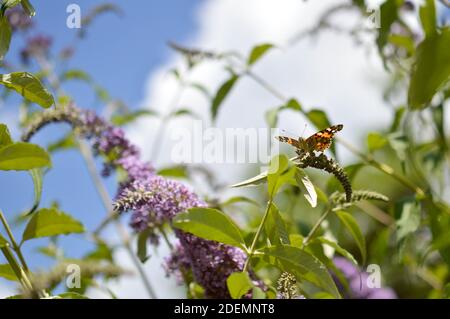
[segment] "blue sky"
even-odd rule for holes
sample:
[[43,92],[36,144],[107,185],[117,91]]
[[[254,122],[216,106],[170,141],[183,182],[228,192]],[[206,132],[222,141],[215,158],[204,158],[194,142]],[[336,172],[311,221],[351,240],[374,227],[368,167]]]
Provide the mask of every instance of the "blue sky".
[[[237,7],[234,1],[177,0],[155,1],[141,0],[125,1],[111,1],[120,6],[124,14],[120,17],[110,13],[100,16],[88,30],[86,38],[80,42],[68,68],[84,69],[115,98],[121,99],[130,107],[145,106],[163,111],[173,92],[169,77],[163,81],[157,76],[179,62],[166,45],[169,40],[209,49],[236,49],[245,54],[253,45],[264,42],[283,43],[300,29],[314,22],[321,10],[335,0],[306,2],[295,0],[276,1],[246,0]],[[358,145],[367,130],[374,129],[383,122],[390,121],[391,111],[380,99],[380,91],[387,79],[378,57],[356,48],[349,38],[330,33],[322,35],[316,43],[304,42],[288,50],[274,50],[256,65],[255,71],[267,79],[286,95],[298,97],[305,106],[322,106],[336,123],[345,121],[347,129],[341,132],[343,137]],[[53,167],[45,177],[42,207],[47,207],[54,199],[59,202],[61,209],[73,215],[91,229],[104,217],[105,211],[91,182],[82,158],[76,150],[57,153],[52,157]],[[219,118],[220,127],[264,127],[263,112],[270,107],[276,106],[280,103],[251,81],[243,79],[236,90],[227,99]],[[72,43],[77,31],[66,28],[66,5],[75,2],[80,5],[83,15],[102,1],[89,0],[34,0],[37,15],[34,19],[37,31],[54,37],[54,53]],[[0,208],[11,218],[32,205],[33,187],[29,175],[19,172],[0,172]],[[92,108],[100,111],[102,107],[86,84],[74,82],[63,88],[83,107]],[[89,247],[83,237],[77,235],[61,238],[68,256],[78,257]],[[208,80],[206,84],[212,91],[223,81],[224,71],[208,67],[197,71],[196,79],[200,81]],[[51,261],[34,252],[35,248],[48,242],[44,239],[24,244],[25,253],[34,268],[46,267]],[[64,125],[58,125],[44,129],[33,141],[44,146],[62,136],[69,128]],[[131,135],[135,138],[143,137],[146,144],[155,131],[150,118],[133,126]],[[13,99],[0,106],[0,116],[9,122],[15,117],[20,98]],[[304,120],[288,115],[281,116],[280,121],[287,130],[294,132],[304,125]],[[180,104],[204,109],[205,97],[186,94]],[[15,36],[7,59],[14,62],[16,53],[23,47],[24,39]],[[233,173],[218,166],[215,171],[223,173],[231,183],[230,176],[240,179]],[[116,184],[112,177],[106,181],[111,195],[115,193]],[[365,106],[364,118],[355,109],[361,105]],[[13,230],[20,238],[22,225]],[[14,130],[14,138],[19,139],[19,132]],[[258,107],[257,117],[251,106]],[[129,216],[123,216],[126,224]],[[5,282],[0,280],[0,289]],[[324,82],[327,90],[323,90]]]
[[[78,44],[73,58],[67,68],[81,69],[87,71],[95,81],[108,91],[112,97],[122,99],[129,107],[135,107],[142,101],[147,78],[155,68],[166,61],[170,51],[166,44],[168,40],[184,42],[195,29],[195,11],[201,0],[188,1],[180,0],[158,1],[109,1],[119,6],[124,13],[120,16],[110,13],[99,16],[88,29],[86,37]],[[46,207],[53,201],[58,201],[62,209],[73,215],[91,229],[106,215],[104,209],[91,182],[81,156],[75,150],[55,154],[52,158],[54,166],[45,177],[41,206]],[[50,1],[32,1],[37,11],[34,33],[46,34],[53,38],[53,52],[56,53],[73,42],[77,31],[66,27],[66,6],[75,1],[59,0]],[[10,219],[32,205],[33,189],[30,177],[25,172],[0,172],[0,207]],[[100,109],[102,105],[96,100],[90,88],[85,83],[73,83],[63,88],[83,107]],[[69,129],[63,125],[47,128],[32,141],[44,145],[61,137]],[[50,262],[47,258],[34,253],[35,247],[47,243],[44,239],[25,244],[25,253],[33,266],[45,267]],[[79,256],[86,248],[86,243],[81,235],[61,240],[69,256]],[[19,99],[12,98],[4,105],[0,106],[0,115],[9,119],[15,116]],[[16,55],[24,45],[24,37],[16,36],[13,40],[7,59],[13,62],[17,61]],[[82,15],[88,13],[94,6],[105,2],[88,0],[76,0],[81,9]],[[111,178],[107,183],[112,195],[115,188],[114,182]],[[16,236],[20,238],[22,226],[18,226],[15,230]],[[19,138],[17,130],[13,130],[15,140]],[[5,282],[1,281],[0,286]]]

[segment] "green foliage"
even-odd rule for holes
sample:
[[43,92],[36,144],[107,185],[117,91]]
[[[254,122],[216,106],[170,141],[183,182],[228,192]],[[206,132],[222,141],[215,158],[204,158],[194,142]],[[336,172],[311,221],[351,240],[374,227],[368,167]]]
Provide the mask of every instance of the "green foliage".
[[177,228],[203,238],[220,242],[241,248],[246,250],[245,242],[239,228],[228,216],[216,209],[204,208],[191,208],[185,213],[178,214],[173,220],[173,226]]
[[39,168],[47,167],[51,166],[51,162],[50,157],[47,152],[40,147],[36,145],[28,143],[19,142],[7,145],[0,148],[0,170],[29,170]]
[[35,238],[44,237],[48,237],[60,235],[65,235],[73,233],[83,233],[85,230],[82,224],[69,215],[54,208],[49,209],[45,208],[39,210],[33,214],[24,231],[22,237],[22,242]]
[[296,99],[292,98],[287,101],[287,103],[283,105],[276,108],[270,109],[265,113],[265,118],[266,122],[269,127],[273,128],[277,127],[278,121],[278,117],[279,113],[285,110],[291,110],[297,112],[303,112],[302,106],[301,105]]
[[420,205],[417,201],[413,199],[409,199],[404,201],[397,204],[396,210],[396,214],[399,218],[396,223],[397,231],[397,241],[399,242],[406,238],[410,234],[416,231],[420,225],[421,219],[421,212]]
[[337,252],[352,262],[356,265],[358,264],[358,263],[352,254],[340,246],[339,244],[324,237],[315,237],[311,242],[311,244],[318,243],[330,246],[331,247],[337,251],[335,252]]
[[0,234],[0,248],[3,248],[8,246],[9,244],[7,240]]
[[150,257],[147,252],[147,245],[149,238],[149,236],[153,233],[149,230],[145,230],[145,231],[140,232],[137,237],[137,255],[139,259],[142,263],[145,263]]
[[230,295],[233,299],[239,299],[244,295],[249,292],[250,289],[252,289],[253,285],[251,280],[247,272],[235,272],[230,275],[227,279],[227,285]]
[[269,211],[265,225],[265,232],[267,237],[272,245],[279,245],[284,244],[289,245],[290,243],[289,234],[286,226],[284,220],[283,220],[277,207],[273,204],[269,207]]
[[112,115],[111,121],[114,125],[118,126],[122,126],[133,122],[140,118],[147,116],[156,116],[156,112],[149,110],[138,110],[136,111],[124,114],[117,114],[113,116]]
[[0,61],[4,59],[5,56],[9,49],[11,38],[11,28],[9,24],[8,18],[5,16],[1,16],[0,19]]
[[381,148],[386,145],[388,141],[387,140],[383,135],[377,132],[372,132],[368,134],[367,141],[368,148],[370,152],[372,152],[376,150]]
[[304,196],[308,202],[313,208],[317,206],[317,193],[315,188],[313,184],[309,178],[303,170],[299,168],[296,169],[295,177],[299,186],[303,191],[304,192]]
[[34,7],[32,5],[29,0],[21,0],[21,4],[24,10],[30,17],[35,16],[36,13]]
[[0,264],[0,277],[10,281],[17,281],[17,278],[14,272],[9,264]]
[[282,271],[290,272],[300,280],[305,280],[310,282],[323,289],[336,298],[340,298],[340,295],[330,275],[327,271],[325,266],[316,258],[310,254],[299,248],[287,245],[277,246],[268,247],[258,251],[262,253],[261,257],[268,263],[274,265]]
[[272,44],[260,44],[262,45],[258,45],[253,48],[249,56],[247,61],[247,65],[250,66],[257,62],[260,59],[271,49],[274,47]]
[[424,6],[421,6],[419,12],[422,25],[423,29],[425,32],[426,37],[431,37],[435,35],[436,31],[436,16],[435,1],[433,0],[426,0]]
[[447,53],[450,52],[450,28],[445,28],[439,33],[429,34],[418,46],[415,57],[415,65],[412,72],[408,93],[408,104],[411,109],[415,110],[427,107],[433,97],[450,79],[450,55]]
[[25,98],[30,101],[35,103],[45,108],[52,106],[55,102],[53,97],[49,91],[44,87],[39,79],[32,74],[28,72],[12,72],[14,73],[0,75],[0,84],[2,84],[6,87],[14,90],[20,94]]
[[235,74],[232,74],[230,78],[223,83],[219,88],[212,101],[210,109],[213,122],[214,121],[216,120],[219,110],[222,104],[236,83],[239,78],[239,76]]
[[287,183],[291,183],[295,185],[296,182],[294,178],[295,176],[296,170],[295,166],[288,169],[289,163],[288,158],[284,155],[278,155],[271,160],[267,177],[267,181],[268,193],[271,198],[277,194],[281,187]]
[[32,207],[29,211],[28,214],[30,214],[34,212],[38,207],[41,199],[42,194],[43,182],[43,170],[39,168],[34,168],[36,169],[31,169],[29,172],[33,182],[34,188],[34,202]]
[[383,50],[388,40],[391,28],[394,23],[398,18],[398,12],[400,5],[400,1],[396,0],[386,0],[380,7],[380,26],[376,42],[379,50],[380,55],[384,60],[385,58]]
[[[357,265],[354,254],[360,252],[362,267],[368,261],[382,266],[384,283],[393,285],[401,297],[449,297],[448,272],[450,261],[450,209],[446,200],[449,145],[445,111],[450,94],[448,86],[450,77],[450,28],[438,24],[435,0],[425,0],[418,13],[424,37],[409,29],[409,22],[404,19],[405,0],[385,0],[381,6],[381,27],[365,31],[373,34],[381,58],[391,78],[383,96],[387,104],[392,104],[392,118],[387,127],[367,133],[366,146],[360,150],[339,138],[336,142],[350,151],[359,159],[344,168],[326,153],[301,154],[290,160],[284,155],[274,156],[268,170],[237,184],[232,187],[267,185],[253,190],[265,192],[250,197],[268,200],[262,219],[262,204],[241,192],[225,200],[221,197],[222,187],[214,185],[215,194],[205,199],[211,208],[193,208],[176,216],[172,221],[157,229],[166,231],[173,227],[200,237],[241,248],[248,256],[243,272],[231,273],[226,282],[231,298],[241,298],[251,292],[253,299],[275,298],[278,291],[272,286],[281,271],[293,278],[292,283],[308,298],[341,298],[330,272],[341,280],[343,276],[332,262],[337,253]],[[50,155],[39,146],[26,143],[14,143],[5,124],[0,124],[0,170],[26,170],[32,177],[34,188],[32,208],[21,214],[20,221],[28,221],[19,246],[16,242],[7,221],[1,220],[8,240],[0,235],[0,249],[8,263],[0,265],[0,278],[17,281],[23,292],[15,298],[83,299],[86,289],[106,284],[108,279],[123,275],[124,271],[115,266],[114,247],[102,239],[97,231],[88,234],[94,245],[81,259],[69,259],[58,243],[58,235],[84,232],[82,224],[56,207],[38,210],[42,193],[44,169],[51,168]],[[173,72],[184,88],[197,90],[210,101],[210,114],[213,124],[240,77],[248,77],[280,101],[265,113],[266,124],[272,128],[284,125],[279,120],[280,113],[288,109],[320,130],[332,124],[330,114],[319,108],[305,109],[296,97],[286,99],[269,80],[259,76],[252,67],[275,47],[271,44],[255,45],[247,56],[232,52],[212,52],[170,45],[185,57],[189,71],[204,60],[223,62],[229,76],[213,95],[200,81],[191,82],[181,67]],[[16,91],[26,99],[20,109],[22,126],[34,133],[41,128],[30,121],[32,112],[39,118],[48,112],[36,112],[30,102],[49,107],[54,104],[54,98],[41,83],[49,81],[51,70],[42,70],[35,76],[25,71],[2,75],[0,82],[8,88]],[[85,70],[71,69],[56,75],[61,85],[71,80],[85,81],[101,101],[113,104],[109,119],[116,126],[128,125],[141,118],[152,116],[167,120],[182,116],[200,117],[188,108],[176,108],[164,117],[148,109],[130,109],[122,103],[112,100],[108,92],[96,83]],[[56,262],[56,266],[41,273],[28,271],[20,249],[23,241],[50,236],[48,245],[39,247],[38,251]],[[6,9],[21,4],[29,16],[35,15],[29,0],[7,0],[2,2],[0,26],[0,60],[7,53],[11,39],[11,28],[4,14]],[[82,265],[82,288],[54,295],[54,289],[63,282],[68,262]],[[175,165],[157,169],[158,175],[184,179],[196,186],[196,167],[189,165]],[[142,264],[149,259],[148,247],[154,229],[149,228],[136,235],[136,256]],[[190,269],[181,269],[189,298],[205,298],[205,290],[196,282]],[[78,147],[75,129],[48,146],[48,152],[61,151]],[[110,11],[120,12],[112,5],[97,6],[84,17],[80,37],[99,14]],[[354,9],[367,19],[366,3],[362,0],[355,0],[343,7]],[[335,26],[326,19],[333,15],[333,10],[328,12],[311,34]],[[77,99],[66,96],[57,96],[59,111]],[[334,174],[327,180],[320,174],[309,173],[311,168]],[[358,44],[360,30],[347,30]],[[115,215],[104,221],[104,225],[121,221]],[[255,280],[266,283],[267,291],[255,286]],[[115,299],[115,295],[108,287],[100,287]],[[210,183],[214,178],[208,170],[205,179]],[[239,226],[219,208],[223,209],[239,222]],[[100,283],[94,279],[99,275],[104,277]],[[353,132],[358,136],[365,136],[366,132]],[[356,189],[371,188],[384,192]],[[59,118],[51,118],[46,124]]]
[[362,264],[365,264],[366,259],[367,255],[365,238],[359,226],[354,217],[350,214],[343,211],[339,211],[335,213],[339,219],[344,226],[355,241],[360,251],[362,259]]
[[0,148],[11,144],[13,143],[12,139],[10,135],[8,127],[4,124],[0,124]]

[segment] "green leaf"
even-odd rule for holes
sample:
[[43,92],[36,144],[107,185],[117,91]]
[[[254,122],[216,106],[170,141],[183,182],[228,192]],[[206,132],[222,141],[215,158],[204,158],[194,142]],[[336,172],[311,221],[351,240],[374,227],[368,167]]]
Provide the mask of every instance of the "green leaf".
[[308,202],[313,208],[317,206],[317,194],[315,188],[313,184],[310,180],[309,178],[303,170],[297,167],[295,177],[297,181],[298,186],[303,190],[304,196]]
[[113,248],[109,247],[107,243],[101,240],[100,239],[97,243],[97,247],[92,251],[87,254],[83,259],[100,260],[105,260],[111,262],[112,264],[114,260],[113,257]]
[[265,182],[267,179],[268,172],[266,171],[263,172],[253,177],[238,183],[231,185],[231,187],[235,188],[240,187],[251,186],[255,186]]
[[389,43],[390,43],[400,48],[403,48],[406,52],[408,57],[412,56],[413,55],[415,51],[415,47],[414,40],[409,36],[397,34],[390,34],[388,38]]
[[211,113],[212,119],[214,122],[218,114],[219,109],[225,99],[239,78],[239,76],[235,74],[233,74],[230,79],[226,81],[221,85],[212,101],[211,106]]
[[[426,209],[429,215],[430,219],[430,229],[433,237],[433,241],[436,242],[441,241],[441,237],[445,237],[447,241],[450,233],[450,214],[448,214],[448,208],[442,204],[440,204],[429,199],[424,202],[427,206]],[[439,245],[438,249],[441,256],[444,261],[450,266],[450,250],[446,244],[443,245]]]
[[410,234],[416,231],[420,225],[421,220],[421,216],[420,214],[421,210],[420,203],[413,199],[409,199],[400,203],[396,205],[396,215],[400,215],[400,218],[396,221],[397,233],[397,242],[399,242]]
[[299,112],[302,112],[302,108],[299,102],[295,99],[290,99],[286,104],[276,108],[270,109],[265,113],[265,119],[268,126],[272,128],[276,127],[278,122],[278,114],[282,111],[286,109],[288,109]]
[[60,297],[63,299],[90,299],[87,296],[80,294],[76,292],[66,292],[58,295]]
[[397,131],[400,125],[404,114],[405,114],[406,109],[404,106],[400,106],[395,112],[394,118],[390,128],[389,130],[390,132],[394,132]]
[[290,244],[289,234],[286,227],[284,220],[283,220],[277,207],[272,203],[264,226],[266,235],[272,245]]
[[54,208],[49,209],[45,208],[37,211],[32,217],[25,228],[22,238],[22,242],[35,238],[56,236],[59,235],[65,235],[73,233],[83,233],[85,230],[82,224],[69,215]]
[[407,157],[406,152],[408,148],[408,141],[406,137],[401,133],[403,132],[395,132],[388,135],[388,140],[389,144],[394,151],[400,161],[401,161],[403,169],[405,169],[405,166],[404,168],[406,157]]
[[226,215],[219,210],[207,208],[193,208],[184,213],[178,214],[173,220],[173,226],[177,228],[202,238],[219,242],[245,249],[245,242],[241,233],[237,225]]
[[163,168],[158,171],[158,175],[169,177],[186,178],[190,177],[189,176],[188,168],[184,165],[178,165],[176,166],[175,166]]
[[382,136],[380,133],[376,132],[372,132],[368,134],[367,141],[368,148],[370,152],[372,152],[376,150],[381,148],[386,145],[388,141],[386,137]]
[[398,2],[400,1],[394,0],[386,0],[380,7],[380,27],[378,30],[378,36],[376,41],[380,55],[382,56],[384,61],[384,55],[383,50],[388,40],[390,33],[391,27],[398,18],[398,13],[399,7]]
[[251,289],[253,288],[253,285],[251,280],[247,272],[233,272],[227,279],[227,285],[230,296],[234,299],[239,299],[244,295]]
[[9,246],[9,242],[0,234],[0,248],[3,248]]
[[69,132],[68,134],[64,136],[60,139],[48,145],[47,148],[48,152],[53,153],[58,151],[72,149],[77,147],[77,141],[73,132]]
[[419,12],[420,18],[424,32],[427,38],[433,36],[436,32],[436,16],[435,1],[433,0],[425,0],[425,4],[424,5],[420,7]]
[[0,61],[4,59],[5,56],[9,49],[11,38],[11,33],[12,33],[10,24],[9,23],[8,19],[4,14],[0,19]]
[[191,110],[186,108],[182,108],[170,114],[169,118],[184,116],[190,116],[194,118],[198,118],[200,117]]
[[1,264],[0,267],[0,277],[11,281],[17,281],[17,277],[16,275],[9,264]]
[[125,114],[119,114],[112,116],[111,121],[114,125],[118,126],[122,126],[131,123],[140,118],[146,116],[157,116],[156,112],[149,110],[137,110],[139,111],[132,112]]
[[301,249],[293,246],[283,245],[285,246],[274,246],[265,248],[259,251],[264,261],[277,267],[282,271],[286,271],[296,276],[300,280],[306,280],[323,289],[334,297],[337,298],[341,298],[336,286],[326,267],[315,257]]
[[242,202],[246,203],[251,204],[258,207],[260,206],[259,203],[254,200],[247,197],[241,196],[236,196],[228,199],[220,204],[222,207]]
[[441,33],[430,36],[420,43],[416,51],[415,61],[415,65],[412,72],[410,82],[408,93],[408,104],[411,109],[415,110],[427,107],[435,94],[449,81],[450,77],[450,53],[450,28],[444,28]]
[[250,66],[257,62],[257,61],[265,55],[268,51],[269,50],[274,47],[272,44],[263,44],[255,46],[253,49],[252,49],[247,61],[247,65]]
[[317,242],[322,244],[327,245],[335,249],[336,251],[337,252],[343,256],[348,259],[356,265],[358,265],[358,263],[352,254],[343,248],[337,243],[329,240],[324,237],[316,237],[310,242],[313,243],[317,243]]
[[[288,158],[284,155],[281,154],[273,157],[270,162],[269,169],[267,177],[268,189],[269,196],[274,196],[287,179],[281,177],[288,167],[289,163]],[[291,175],[294,176],[295,172],[296,171],[292,171]]]
[[252,292],[252,299],[266,299],[266,294],[261,288],[257,287],[253,287]]
[[2,4],[2,7],[7,8],[11,8],[19,4],[22,0],[4,0]]
[[285,108],[290,109],[297,111],[302,111],[302,107],[300,103],[294,98],[290,98],[292,99],[289,99],[285,107]]
[[352,215],[346,212],[342,211],[337,211],[336,214],[342,223],[351,235],[355,241],[360,251],[362,259],[362,264],[365,264],[367,252],[366,254],[366,244],[365,239],[360,228],[355,219]]
[[31,214],[38,208],[41,198],[42,193],[43,177],[43,170],[39,168],[37,168],[29,171],[30,175],[31,175],[34,187],[34,202],[32,207],[28,213],[27,214],[27,215]]
[[49,154],[44,150],[40,147],[36,145],[28,143],[19,142],[5,146],[0,149],[0,170],[28,170],[36,168],[48,167],[51,166],[51,162]]
[[9,145],[13,143],[8,127],[4,124],[0,124],[0,148]]
[[11,281],[17,281],[17,277],[9,264],[0,264],[0,277]]
[[325,112],[321,110],[317,109],[311,109],[307,114],[308,119],[314,124],[317,129],[321,130],[331,126],[330,122]]
[[268,127],[273,128],[277,127],[278,121],[278,114],[280,110],[280,108],[272,108],[274,109],[269,109],[265,114],[265,120],[267,124]]
[[25,12],[31,17],[35,16],[36,13],[34,8],[29,1],[30,0],[21,0],[21,4]]
[[147,253],[147,248],[148,240],[149,236],[153,233],[151,231],[147,229],[139,233],[137,237],[137,255],[139,259],[142,263],[145,263],[150,257]]
[[87,82],[91,82],[91,76],[86,72],[82,70],[76,69],[66,70],[61,76],[61,79],[64,80],[79,80]]
[[11,89],[15,90],[25,98],[30,101],[36,103],[44,108],[48,108],[54,104],[54,98],[50,93],[42,84],[39,79],[30,73],[26,72],[16,72],[8,74],[4,74],[0,76],[0,83]]

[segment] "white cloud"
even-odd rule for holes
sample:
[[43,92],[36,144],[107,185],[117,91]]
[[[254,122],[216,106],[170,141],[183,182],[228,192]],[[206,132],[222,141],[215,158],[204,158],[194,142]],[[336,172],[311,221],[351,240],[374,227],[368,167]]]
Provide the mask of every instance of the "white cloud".
[[[286,96],[299,98],[305,108],[320,107],[327,111],[333,123],[342,123],[346,126],[340,135],[356,144],[366,131],[391,120],[391,114],[381,97],[380,91],[387,79],[375,49],[370,50],[356,45],[349,36],[326,31],[313,41],[307,39],[289,48],[284,45],[293,35],[312,26],[323,11],[338,1],[296,1],[252,0],[246,1],[223,0],[204,2],[197,14],[199,28],[191,37],[190,46],[217,51],[236,50],[246,55],[253,45],[264,42],[276,43],[279,47],[268,54],[255,66],[254,71],[273,85]],[[264,112],[269,108],[279,105],[279,101],[250,79],[244,78],[237,85],[222,106],[217,123],[218,127],[264,127]],[[175,54],[161,68],[149,76],[146,93],[142,104],[166,113],[176,90],[176,81],[167,71],[181,63],[181,58]],[[206,63],[194,70],[189,79],[205,84],[213,93],[227,76],[219,63]],[[159,123],[154,120],[141,120],[129,133],[141,147],[146,157],[151,158],[151,145]],[[188,89],[182,95],[179,105],[191,107],[197,112],[206,116],[209,105],[202,95]],[[306,122],[302,117],[286,113],[280,117],[280,127],[300,135]],[[180,119],[172,122],[161,141],[162,151],[157,164],[170,163],[171,145],[168,132],[187,122]],[[234,182],[246,167],[242,165],[229,166],[220,170],[228,182]],[[354,17],[350,12],[338,15],[337,20],[348,24]],[[306,134],[313,133],[313,128],[309,127]],[[350,155],[343,150],[344,157]]]
[[[281,1],[269,0],[218,0],[204,2],[198,10],[198,30],[190,37],[189,46],[216,51],[236,50],[246,55],[253,45],[268,42],[276,44],[281,48],[272,51],[256,64],[254,70],[286,96],[298,98],[305,108],[320,107],[327,111],[333,123],[342,123],[346,126],[340,134],[346,139],[357,145],[368,130],[388,123],[391,119],[391,112],[382,99],[380,92],[388,78],[374,47],[368,49],[356,45],[348,36],[327,31],[323,33],[314,41],[308,39],[289,48],[284,45],[295,34],[312,26],[325,9],[336,4],[337,0],[310,1],[288,0]],[[238,83],[220,110],[217,127],[265,127],[264,110],[280,105],[279,101],[250,79],[245,78]],[[181,58],[174,53],[166,63],[149,76],[145,95],[142,104],[167,114],[177,87],[176,80],[168,73],[174,66],[181,65]],[[196,68],[189,78],[206,85],[213,93],[228,75],[218,63],[205,63]],[[154,119],[145,119],[138,122],[129,132],[133,140],[140,145],[146,158],[151,158],[151,147],[159,122]],[[189,90],[182,93],[180,106],[190,107],[207,119],[208,103],[200,93]],[[213,165],[213,169],[227,183],[235,182],[247,177],[242,165],[227,166]],[[162,145],[158,165],[169,164],[171,145],[168,135],[174,128],[185,125],[187,120],[179,119],[170,124],[163,139],[157,142]],[[305,122],[302,117],[286,113],[280,119],[280,127],[301,135]],[[339,15],[338,21],[348,23],[354,18],[351,13]],[[348,158],[350,154],[341,149],[342,156]],[[313,129],[309,127],[306,133],[313,133]],[[153,275],[161,270],[155,269]]]

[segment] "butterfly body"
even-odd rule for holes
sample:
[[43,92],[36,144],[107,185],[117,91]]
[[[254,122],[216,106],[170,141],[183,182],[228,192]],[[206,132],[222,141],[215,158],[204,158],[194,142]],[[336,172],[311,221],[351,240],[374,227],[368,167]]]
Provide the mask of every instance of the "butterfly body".
[[320,152],[324,151],[331,146],[332,140],[336,132],[342,130],[343,126],[342,124],[338,124],[327,128],[316,133],[305,139],[301,137],[297,139],[292,138],[285,136],[277,136],[276,138],[281,141],[289,144],[296,148],[297,154],[301,155],[305,153],[311,153],[315,151]]

